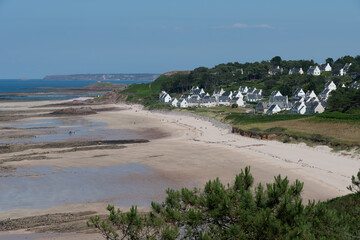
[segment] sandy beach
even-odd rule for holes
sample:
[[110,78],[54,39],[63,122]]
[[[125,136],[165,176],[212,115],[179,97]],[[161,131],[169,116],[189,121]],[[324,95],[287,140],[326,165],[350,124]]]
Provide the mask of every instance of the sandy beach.
[[[33,154],[47,157],[42,160],[34,158],[26,158],[20,161],[6,161],[1,166],[17,169],[22,168],[29,169],[50,166],[57,169],[78,168],[90,169],[95,168],[102,169],[108,167],[115,167],[136,164],[146,167],[151,173],[142,177],[141,184],[161,182],[164,192],[167,187],[177,188],[186,187],[202,187],[204,183],[211,179],[218,177],[225,183],[232,183],[234,176],[249,164],[256,183],[261,182],[272,182],[275,175],[287,176],[292,181],[298,179],[305,183],[303,195],[304,200],[325,200],[350,193],[346,188],[350,183],[350,179],[360,167],[360,158],[333,152],[326,146],[309,147],[304,144],[287,144],[275,141],[262,140],[254,139],[232,134],[230,127],[204,118],[178,112],[152,112],[145,110],[139,105],[113,104],[105,108],[118,107],[122,111],[105,111],[92,115],[80,116],[88,121],[105,123],[104,129],[112,131],[119,129],[125,129],[150,141],[145,143],[125,144],[123,148],[103,149],[95,149],[87,151],[62,151],[68,149],[30,149],[19,152],[4,153],[0,154],[0,160]],[[91,202],[73,203],[55,206],[43,209],[13,209],[0,212],[0,220],[35,216],[45,214],[90,211],[100,214],[106,214],[107,196],[102,200]],[[33,106],[45,105],[54,102],[0,103],[0,111],[8,109],[26,111],[31,110]],[[78,239],[82,237],[86,239],[102,239],[95,234],[88,235],[46,236],[36,236],[28,239]],[[156,197],[148,200],[162,201],[165,194],[156,188]],[[132,182],[141,176],[132,174],[126,181]],[[144,197],[143,193],[137,193],[129,200]],[[45,113],[56,107],[49,107],[40,109]],[[148,209],[148,204],[139,207],[143,210]],[[10,234],[24,234],[23,232],[15,231]],[[130,206],[120,206],[125,210]],[[94,109],[104,107],[95,105]],[[39,118],[29,118],[34,121]]]

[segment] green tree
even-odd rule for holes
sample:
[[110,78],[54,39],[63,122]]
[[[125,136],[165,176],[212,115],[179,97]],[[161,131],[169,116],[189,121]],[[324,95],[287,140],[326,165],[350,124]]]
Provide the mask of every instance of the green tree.
[[360,194],[360,168],[359,170],[356,177],[353,175],[351,180],[352,182],[352,184],[347,187],[350,191]]
[[334,62],[333,58],[327,58],[326,61],[326,63],[329,63],[331,65],[329,66],[333,66]]
[[281,66],[282,60],[280,56],[277,56],[273,57],[270,61],[270,62],[273,68],[278,67],[276,66]]
[[309,202],[306,206],[302,202],[301,194],[303,189],[303,183],[297,180],[290,184],[289,180],[280,176],[274,177],[274,182],[264,185],[260,183],[254,188],[254,179],[250,172],[250,167],[247,167],[236,176],[233,184],[227,186],[221,183],[219,179],[207,182],[202,190],[195,188],[191,190],[184,188],[180,190],[167,189],[167,199],[162,203],[152,203],[152,209],[150,213],[138,214],[136,207],[132,207],[129,213],[123,213],[119,210],[115,211],[113,205],[108,207],[110,215],[104,220],[97,216],[90,219],[88,225],[99,229],[106,239],[227,239],[337,239],[346,239],[352,234],[347,232],[346,215],[340,215],[323,203]]

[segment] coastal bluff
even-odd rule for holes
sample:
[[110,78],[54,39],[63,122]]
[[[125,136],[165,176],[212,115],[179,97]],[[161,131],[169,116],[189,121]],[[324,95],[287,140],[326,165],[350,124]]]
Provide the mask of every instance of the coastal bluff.
[[153,81],[158,78],[160,74],[145,73],[129,74],[122,74],[119,73],[115,74],[83,74],[61,75],[48,75],[43,78],[45,80],[72,80],[76,81],[83,80],[106,81],[106,80],[117,81]]

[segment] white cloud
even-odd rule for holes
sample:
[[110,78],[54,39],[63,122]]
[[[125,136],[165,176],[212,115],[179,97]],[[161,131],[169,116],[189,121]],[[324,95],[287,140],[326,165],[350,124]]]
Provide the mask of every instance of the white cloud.
[[218,26],[214,28],[227,29],[237,29],[254,28],[263,28],[270,29],[274,29],[276,28],[272,26],[267,24],[252,25],[241,23],[236,23],[232,25],[222,26]]

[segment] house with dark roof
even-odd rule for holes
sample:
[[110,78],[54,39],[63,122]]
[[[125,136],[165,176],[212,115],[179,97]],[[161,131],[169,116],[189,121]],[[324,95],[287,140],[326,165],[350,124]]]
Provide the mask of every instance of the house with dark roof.
[[321,102],[317,101],[313,101],[311,102],[305,103],[306,107],[306,112],[304,113],[308,114],[323,113],[325,111],[325,107],[323,106]]
[[224,92],[218,99],[218,104],[221,105],[230,106],[230,100],[231,100],[233,95],[232,91],[228,92]]
[[221,95],[225,92],[222,88],[220,89],[215,89],[213,92],[213,97],[214,95],[217,99],[221,96],[223,96]]
[[341,76],[342,76],[346,75],[349,70],[349,69],[352,64],[353,63],[346,63],[343,68],[340,69],[339,74]]
[[215,96],[206,96],[202,98],[199,101],[199,106],[202,107],[213,107],[217,106],[217,101]]
[[237,104],[239,106],[243,106],[245,105],[243,99],[244,98],[238,97],[233,97],[230,101],[231,106],[233,104]]
[[275,67],[277,68],[272,69],[271,68],[268,72],[269,75],[274,75],[283,73],[283,68],[280,68],[280,66]]
[[297,88],[296,91],[295,91],[293,96],[296,97],[305,97],[305,93],[301,88]]
[[279,104],[272,104],[266,112],[268,115],[276,114],[280,112],[281,110],[279,106],[277,105]]
[[257,112],[266,113],[269,108],[271,104],[267,102],[260,102],[256,105],[255,109]]
[[310,66],[307,72],[308,75],[313,75],[318,76],[322,73],[321,72],[318,66]]
[[303,102],[297,102],[292,106],[291,111],[291,113],[296,114],[305,114],[306,110],[306,104]]
[[325,63],[327,64],[321,64],[319,68],[321,72],[331,72],[332,70],[332,68],[329,63]]
[[170,95],[164,91],[162,91],[159,95],[159,100],[166,103],[170,102],[171,100],[172,99]]
[[289,75],[296,74],[304,74],[304,72],[302,68],[294,68],[296,67],[292,68],[289,70]]

